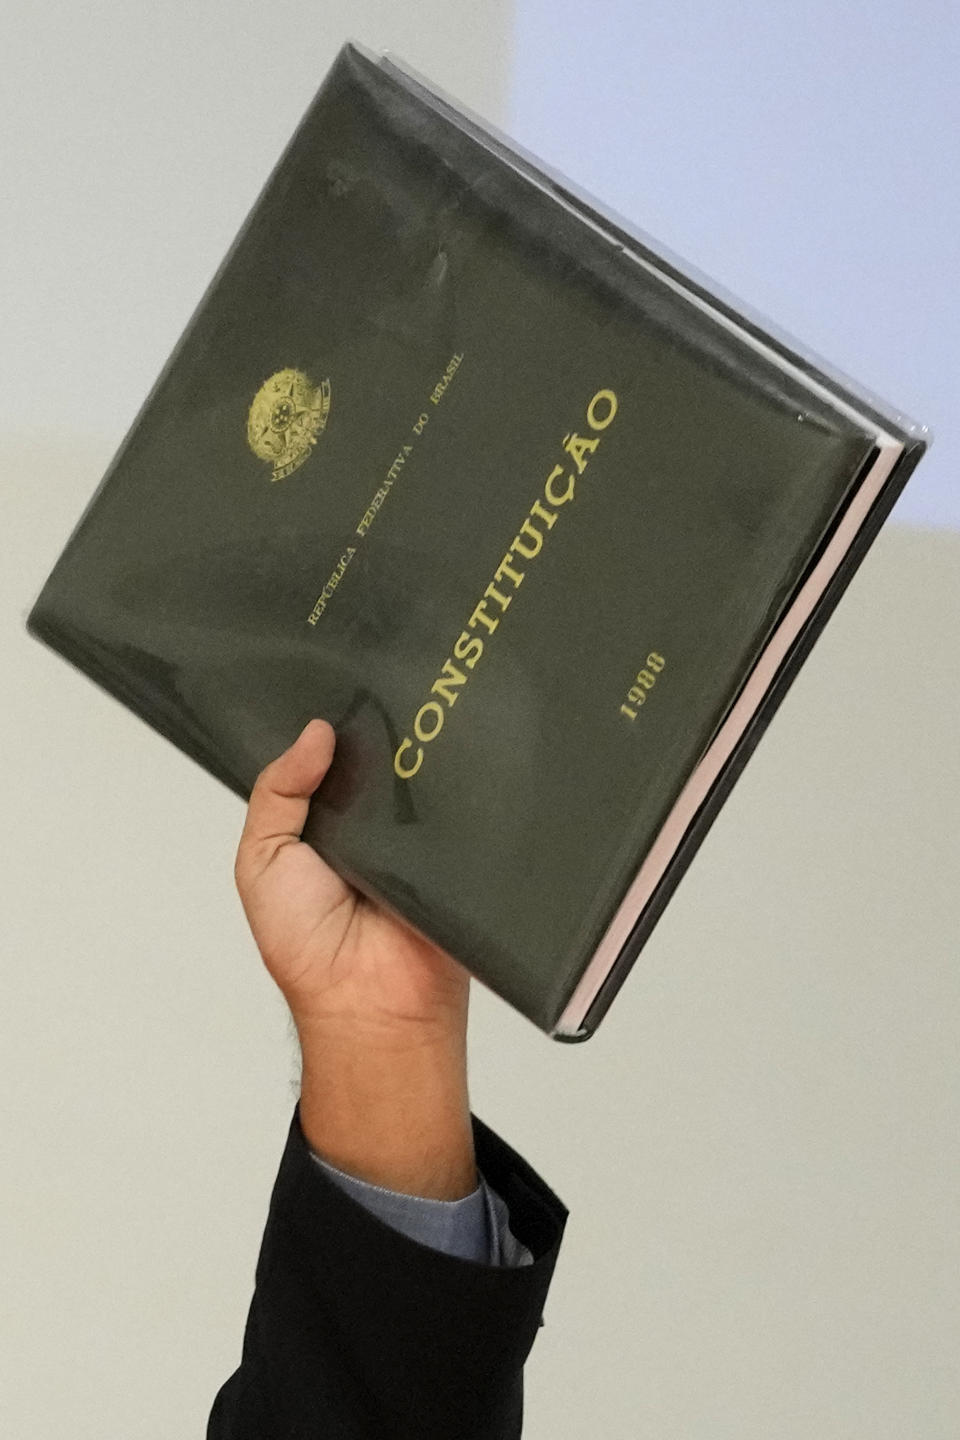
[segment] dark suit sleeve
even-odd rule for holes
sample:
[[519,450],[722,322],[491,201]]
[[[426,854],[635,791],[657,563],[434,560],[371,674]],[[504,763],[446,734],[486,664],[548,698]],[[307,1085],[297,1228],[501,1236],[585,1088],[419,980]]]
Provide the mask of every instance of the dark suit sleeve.
[[534,1263],[520,1267],[491,1266],[442,1253],[391,1228],[336,1184],[312,1159],[300,1126],[298,1103],[273,1189],[245,1331],[240,1367],[218,1391],[209,1420],[206,1440],[514,1440],[522,1433],[523,1367],[536,1338],[568,1214],[566,1207],[518,1153],[472,1115],[477,1166],[508,1205],[512,1234],[531,1251]]

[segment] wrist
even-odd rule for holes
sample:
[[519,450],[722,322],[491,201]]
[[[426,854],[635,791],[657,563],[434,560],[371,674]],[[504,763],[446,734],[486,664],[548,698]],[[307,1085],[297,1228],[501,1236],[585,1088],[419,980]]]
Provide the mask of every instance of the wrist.
[[409,1034],[335,1033],[298,1026],[303,1061],[299,1120],[307,1143],[316,1154],[338,1168],[372,1184],[425,1198],[458,1199],[470,1194],[478,1185],[468,1091],[465,1037],[454,1031]]

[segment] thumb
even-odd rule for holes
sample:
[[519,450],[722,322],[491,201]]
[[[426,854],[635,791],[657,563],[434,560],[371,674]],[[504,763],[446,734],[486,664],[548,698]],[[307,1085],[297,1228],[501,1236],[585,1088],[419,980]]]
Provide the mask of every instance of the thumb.
[[318,718],[310,721],[291,746],[261,771],[252,790],[236,857],[235,875],[238,885],[261,874],[284,845],[299,841],[307,816],[310,799],[329,769],[335,748],[335,733],[328,721]]

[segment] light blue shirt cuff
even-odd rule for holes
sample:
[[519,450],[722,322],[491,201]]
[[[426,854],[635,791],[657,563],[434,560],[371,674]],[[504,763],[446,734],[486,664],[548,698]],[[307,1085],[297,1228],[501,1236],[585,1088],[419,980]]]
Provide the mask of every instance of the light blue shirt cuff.
[[451,1255],[491,1265],[515,1267],[534,1263],[531,1252],[519,1242],[509,1229],[509,1213],[506,1203],[478,1171],[479,1185],[470,1195],[456,1200],[445,1200],[414,1196],[375,1185],[344,1172],[310,1151],[311,1156],[330,1178],[380,1219],[409,1238]]

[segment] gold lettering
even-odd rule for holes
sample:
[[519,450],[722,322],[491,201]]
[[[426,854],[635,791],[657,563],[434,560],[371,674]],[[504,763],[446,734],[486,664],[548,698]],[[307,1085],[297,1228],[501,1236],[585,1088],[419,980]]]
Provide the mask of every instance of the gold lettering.
[[[442,729],[445,717],[443,707],[436,701],[426,701],[417,712],[414,723],[414,730],[418,739],[425,742],[432,740]],[[436,727],[428,733],[424,733],[423,724],[423,718],[429,712],[436,717]]]
[[494,578],[501,581],[505,573],[513,582],[517,588],[524,578],[525,572],[518,572],[512,568],[509,562],[513,559],[512,551],[508,551],[502,562],[495,572]]
[[467,623],[473,628],[479,618],[492,634],[499,623],[499,620],[492,620],[485,614],[485,601],[481,600],[478,604]]
[[634,682],[627,692],[627,703],[622,703],[619,708],[620,712],[630,720],[635,721],[637,717],[637,710],[645,704],[656,683],[657,677],[665,665],[665,657],[657,652],[651,652],[647,658],[647,667],[640,670],[635,676]]
[[546,521],[548,529],[551,529],[556,521],[557,516],[551,512],[544,510],[538,498],[531,507],[530,513]]
[[463,359],[463,353],[456,353],[448,364],[441,379],[434,388],[430,396],[431,402],[435,405],[439,404],[452,378]]
[[327,601],[333,594],[340,582],[350,561],[356,552],[354,547],[348,546],[339,558],[337,565],[325,584],[308,619],[308,623],[315,625],[325,609]]
[[[441,695],[451,707],[459,696],[444,687],[448,685],[464,685],[468,677],[465,672],[456,668],[448,657],[444,664],[442,676],[437,678],[431,687],[431,693]],[[419,738],[424,739],[433,737],[420,736]]]
[[552,486],[555,479],[563,473],[563,467],[558,465],[552,471],[546,482],[544,489],[545,496],[550,503],[557,507],[572,499],[574,495],[574,478],[571,474],[567,478],[569,483],[567,491],[558,498],[552,492]]
[[[533,527],[528,516],[524,521],[520,531],[513,541],[511,549],[519,552],[524,558],[531,559],[536,557],[539,553],[543,543],[543,538],[540,532]],[[521,536],[528,533],[536,542],[533,549],[527,549],[521,542]]]
[[[515,566],[515,555],[531,561],[543,550],[545,534],[554,528],[559,508],[575,498],[576,478],[583,474],[599,443],[598,435],[584,436],[575,430],[565,434],[562,447],[576,469],[572,471],[563,464],[555,465],[543,483],[542,497],[553,509],[547,508],[539,497],[534,501],[519,530],[455,642],[452,654],[466,666],[460,670],[449,656],[431,686],[430,694],[440,699],[424,701],[414,717],[413,730],[418,740],[428,744],[442,731],[447,714],[484,651],[485,640],[470,632],[482,626],[492,635],[526,575]],[[634,721],[665,662],[663,657],[651,651],[645,669],[638,672],[619,713]],[[605,387],[592,395],[587,410],[587,422],[592,431],[601,432],[609,426],[618,410],[617,394]],[[394,769],[401,778],[409,778],[421,768],[424,752],[407,735],[395,753]],[[434,388],[429,400],[437,405],[464,356],[456,353]],[[391,474],[403,465],[412,448],[405,444],[391,466]],[[421,412],[412,429],[419,435],[428,418],[428,412]],[[411,767],[402,763],[406,751],[416,749],[416,762]],[[495,618],[487,611],[489,602],[497,603],[502,615]],[[382,501],[379,491],[370,511],[374,511]],[[543,522],[543,531],[534,522],[535,518]]]
[[[617,412],[618,402],[615,393],[609,389],[601,389],[592,397],[587,409],[587,417],[589,425],[595,430],[604,430],[612,421]],[[610,408],[606,418],[601,421],[595,418],[594,412],[597,401],[605,400]]]
[[578,472],[582,475],[590,456],[585,456],[586,451],[593,452],[599,444],[599,439],[586,439],[575,433],[565,437],[564,448],[572,457],[578,468]]
[[465,662],[470,669],[474,668],[483,650],[483,640],[477,636],[471,637],[467,631],[462,631],[454,646],[453,651],[454,655]]
[[402,768],[400,761],[405,750],[412,747],[412,742],[409,737],[405,737],[395,753],[394,760],[394,770],[400,778],[408,779],[417,773],[423,762],[424,752],[421,746],[417,746],[417,754],[416,763],[410,768]]
[[484,596],[494,599],[500,604],[503,611],[511,604],[512,597],[502,595],[491,582],[486,588],[484,592]]

